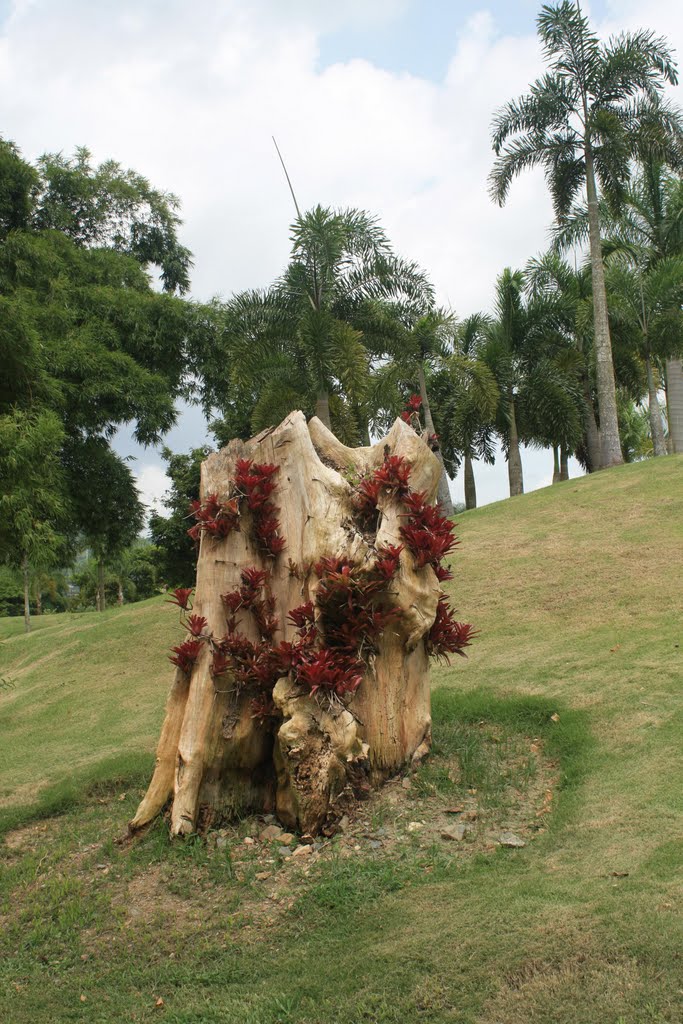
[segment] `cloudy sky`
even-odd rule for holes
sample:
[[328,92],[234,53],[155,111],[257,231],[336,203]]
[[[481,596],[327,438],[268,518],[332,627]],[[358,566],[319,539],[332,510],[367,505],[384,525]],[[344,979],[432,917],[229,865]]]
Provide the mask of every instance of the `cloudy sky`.
[[[485,189],[491,158],[488,130],[493,110],[526,88],[542,67],[534,26],[538,0],[191,0],[0,0],[0,134],[17,142],[26,158],[87,144],[97,160],[112,157],[181,197],[185,223],[181,239],[194,251],[193,295],[200,299],[270,283],[286,264],[292,205],[270,137],[277,136],[301,205],[358,206],[377,214],[399,252],[420,262],[432,275],[441,301],[463,316],[489,306],[496,274],[506,265],[519,266],[545,246],[552,212],[540,177],[530,173],[517,181],[504,210],[492,205]],[[683,5],[672,0],[597,0],[588,9],[600,33],[647,26],[664,35],[680,50],[683,39]],[[116,441],[121,452],[132,455],[145,501],[158,500],[166,487],[161,460],[153,449],[138,448],[124,430]],[[201,415],[185,409],[166,441],[174,450],[185,450],[208,440]],[[476,467],[480,503],[507,495],[506,466],[502,460],[494,468]],[[550,483],[551,453],[526,451],[523,456],[526,490]],[[455,480],[453,493],[461,501],[462,480]]]

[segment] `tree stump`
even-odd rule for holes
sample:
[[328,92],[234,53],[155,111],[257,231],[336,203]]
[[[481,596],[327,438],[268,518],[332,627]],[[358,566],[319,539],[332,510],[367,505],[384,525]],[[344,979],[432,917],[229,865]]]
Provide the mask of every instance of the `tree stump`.
[[[461,652],[469,641],[469,627],[452,622],[438,579],[450,576],[418,529],[406,541],[406,524],[413,523],[405,501],[436,516],[433,504],[442,468],[438,459],[411,427],[398,419],[385,439],[372,447],[348,449],[320,421],[296,412],[248,442],[236,440],[203,462],[195,534],[200,540],[195,598],[185,623],[191,634],[176,651],[179,663],[169,696],[150,787],[129,827],[134,831],[149,823],[171,800],[171,834],[191,834],[204,822],[247,811],[274,812],[286,827],[313,834],[342,811],[345,800],[364,793],[430,750],[429,653]],[[455,543],[449,522],[441,546],[446,554]],[[443,634],[444,621],[451,632],[450,646]]]

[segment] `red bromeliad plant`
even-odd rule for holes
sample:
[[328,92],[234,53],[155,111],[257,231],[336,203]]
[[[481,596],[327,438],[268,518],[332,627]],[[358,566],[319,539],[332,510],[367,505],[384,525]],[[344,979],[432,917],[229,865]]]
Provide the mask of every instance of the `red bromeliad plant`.
[[174,604],[179,607],[182,611],[186,611],[190,610],[189,600],[193,592],[194,588],[176,588],[172,593],[172,597],[164,603],[169,603]]
[[364,677],[366,666],[364,662],[334,648],[321,648],[314,652],[298,666],[296,673],[297,680],[314,695],[321,691],[329,698],[333,696],[342,699],[356,692]]
[[409,480],[412,466],[401,456],[386,455],[383,464],[357,482],[354,504],[359,514],[364,517],[369,517],[376,511],[378,502],[382,492],[401,498],[405,497],[409,492]]
[[464,648],[470,646],[472,638],[478,633],[471,624],[457,622],[454,617],[454,610],[449,606],[448,597],[444,594],[440,594],[437,606],[436,617],[427,638],[427,650],[430,655],[448,660],[448,654],[454,653],[465,657]]
[[239,588],[220,596],[228,614],[228,631],[233,632],[236,627],[236,614],[240,609],[250,610],[256,622],[262,639],[271,639],[278,628],[279,623],[274,615],[275,601],[266,585],[269,575],[268,571],[254,567],[243,569],[240,574],[241,584]]
[[203,502],[192,501],[189,512],[197,521],[188,531],[188,535],[197,542],[203,532],[216,539],[225,539],[232,531],[240,529],[240,504],[243,500],[252,516],[254,534],[260,546],[267,555],[274,558],[284,549],[285,542],[279,533],[280,524],[277,515],[278,509],[270,499],[276,488],[274,477],[280,469],[277,465],[259,464],[247,459],[237,459],[234,483],[228,500],[222,502],[216,494],[209,494]]
[[197,541],[203,531],[216,539],[224,539],[234,530],[239,530],[239,507],[237,499],[232,498],[225,502],[221,502],[216,494],[209,494],[203,503],[197,500],[191,501],[190,513],[196,520],[195,525],[188,530],[188,534],[193,540]]
[[407,523],[399,529],[408,549],[415,555],[417,567],[421,567],[429,564],[436,568],[439,562],[459,543],[454,536],[454,524],[442,514],[438,506],[427,504],[425,492],[412,492],[404,499],[408,510],[405,516]]
[[203,635],[207,625],[207,619],[203,616],[191,614],[183,624],[188,631],[195,637],[200,637]]
[[276,488],[274,477],[279,471],[278,465],[258,464],[248,459],[238,459],[236,465],[235,486],[239,494],[244,498],[253,518],[255,534],[260,545],[268,556],[275,557],[284,549],[285,541],[279,534],[280,524],[277,514],[279,510],[270,499]]
[[192,639],[188,638],[179,645],[171,648],[175,655],[169,656],[171,662],[179,667],[184,673],[189,674],[192,669],[201,649],[202,641],[196,637]]

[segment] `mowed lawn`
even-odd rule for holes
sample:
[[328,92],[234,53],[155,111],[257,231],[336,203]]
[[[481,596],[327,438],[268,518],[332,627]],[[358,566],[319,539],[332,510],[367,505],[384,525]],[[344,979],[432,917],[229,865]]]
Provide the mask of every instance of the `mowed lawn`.
[[560,784],[545,831],[522,850],[494,850],[469,858],[451,856],[445,845],[389,857],[329,861],[300,880],[293,898],[265,923],[255,879],[237,879],[229,861],[208,857],[202,843],[169,844],[161,825],[131,847],[117,845],[150,770],[170,673],[165,654],[179,632],[174,610],[160,599],[98,615],[44,617],[25,638],[18,620],[0,620],[0,810],[0,930],[0,1020],[9,1022],[166,1020],[178,1024],[412,1024],[417,1021],[480,1024],[679,1024],[683,1017],[683,457],[668,457],[565,483],[460,516],[453,589],[459,614],[482,630],[469,658],[434,671],[436,743],[454,719],[487,720],[541,735],[559,761]]

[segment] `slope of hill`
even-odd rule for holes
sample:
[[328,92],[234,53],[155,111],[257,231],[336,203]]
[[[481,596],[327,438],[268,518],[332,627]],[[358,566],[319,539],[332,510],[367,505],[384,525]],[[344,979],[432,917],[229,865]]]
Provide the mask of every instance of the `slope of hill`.
[[[669,457],[572,481],[461,516],[453,589],[460,615],[482,630],[468,660],[433,672],[442,721],[468,693],[471,707],[503,715],[533,696],[546,721],[554,708],[565,789],[547,832],[524,851],[481,855],[466,863],[423,852],[401,864],[337,862],[320,876],[313,871],[293,906],[266,930],[235,916],[238,897],[191,843],[168,850],[161,827],[137,850],[122,853],[110,843],[130,815],[151,762],[169,678],[167,650],[179,632],[173,609],[159,599],[104,614],[45,617],[26,638],[17,620],[0,621],[0,673],[12,686],[0,690],[0,823],[18,823],[39,806],[68,808],[66,815],[6,836],[18,851],[4,873],[0,925],[16,912],[23,924],[1,944],[0,971],[13,1021],[147,1019],[162,988],[168,1021],[197,1024],[202,1021],[298,1022],[516,1022],[662,1024],[681,1020],[681,939],[683,711],[683,457]],[[111,838],[98,856],[119,880],[159,870],[186,901],[181,928],[175,905],[159,896],[145,921],[123,924],[115,890],[93,869],[84,881],[72,864],[105,834]],[[119,968],[100,957],[103,942],[120,952]],[[30,906],[45,862],[55,870]],[[115,801],[107,777],[127,781]],[[40,986],[43,974],[55,982],[49,997]],[[87,782],[100,779],[99,804]]]

